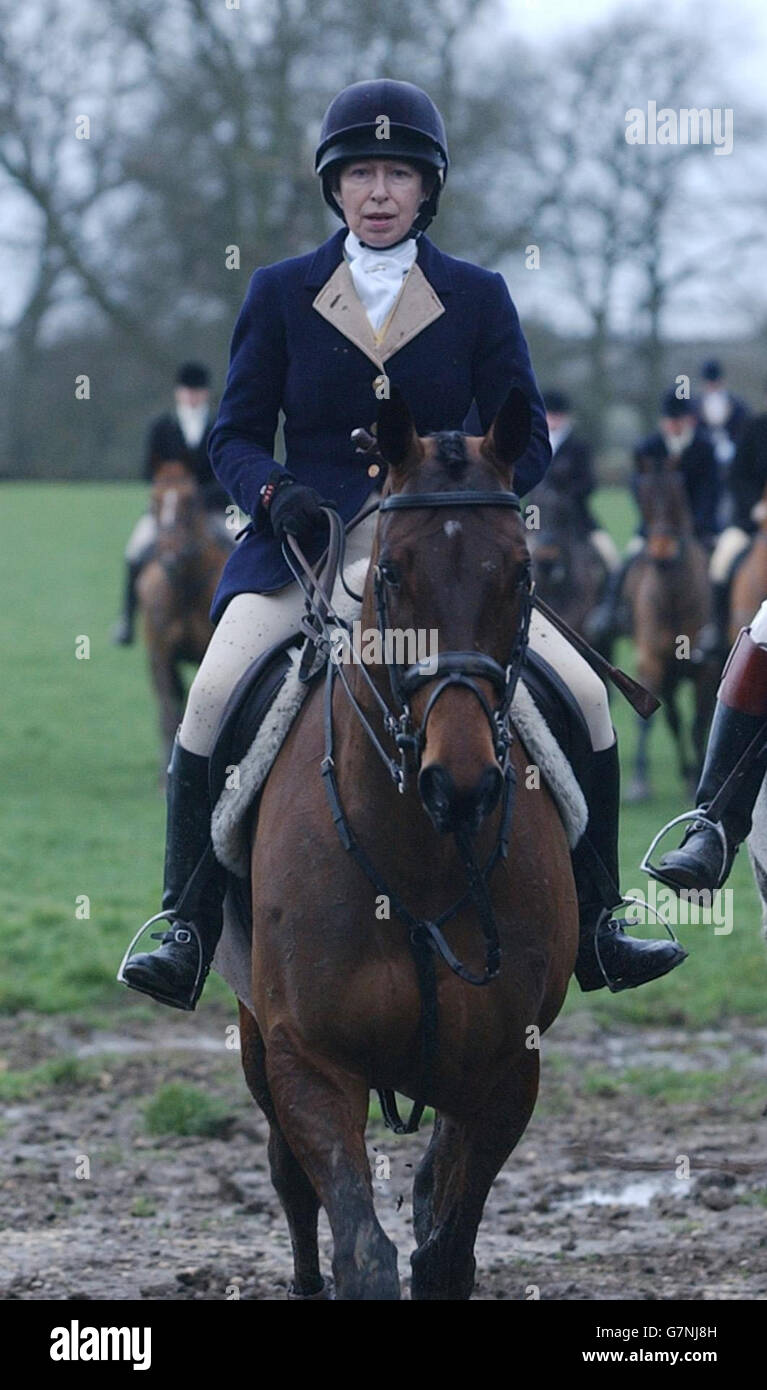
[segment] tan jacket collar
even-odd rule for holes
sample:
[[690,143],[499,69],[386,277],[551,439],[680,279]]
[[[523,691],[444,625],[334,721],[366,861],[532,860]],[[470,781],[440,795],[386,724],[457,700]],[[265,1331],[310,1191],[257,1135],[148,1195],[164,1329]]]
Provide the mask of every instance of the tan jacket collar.
[[314,300],[312,305],[319,313],[362,351],[380,368],[386,360],[446,311],[442,302],[416,262],[411,266],[392,311],[384,325],[380,335],[376,335],[355,289],[347,262],[343,259]]

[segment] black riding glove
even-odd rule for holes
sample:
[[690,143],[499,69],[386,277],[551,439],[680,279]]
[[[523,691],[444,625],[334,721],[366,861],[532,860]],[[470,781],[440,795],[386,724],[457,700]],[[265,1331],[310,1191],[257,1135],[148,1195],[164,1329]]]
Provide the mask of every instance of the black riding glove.
[[307,538],[324,519],[321,509],[323,505],[328,505],[314,488],[298,483],[291,475],[286,475],[278,483],[268,504],[268,513],[274,535],[281,543],[289,533],[299,540]]

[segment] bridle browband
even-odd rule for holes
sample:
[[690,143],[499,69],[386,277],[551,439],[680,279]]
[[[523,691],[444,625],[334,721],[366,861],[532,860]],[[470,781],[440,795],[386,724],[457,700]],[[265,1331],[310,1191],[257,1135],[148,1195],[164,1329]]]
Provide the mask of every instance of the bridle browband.
[[[351,654],[355,655],[348,624],[334,612],[331,599],[337,572],[348,594],[357,599],[343,579],[345,527],[336,511],[324,507],[330,528],[328,559],[322,578],[310,567],[293,537],[282,546],[285,559],[307,598],[307,614],[302,625],[308,639],[298,674],[308,681],[318,668],[318,657],[327,658],[324,699],[325,754],[320,768],[332,817],[341,843],[408,929],[421,995],[422,1074],[421,1096],[428,1093],[437,1048],[437,996],[433,954],[438,953],[452,971],[467,982],[483,987],[499,974],[501,957],[499,937],[488,886],[489,875],[499,859],[507,857],[516,780],[510,753],[512,738],[509,715],[527,646],[534,591],[529,566],[525,566],[520,620],[505,667],[484,652],[438,652],[436,666],[421,660],[405,668],[395,661],[385,661],[395,710],[391,710],[359,658],[354,662],[381,712],[385,731],[394,741],[400,758],[389,756],[349,683],[344,668],[332,655],[331,631],[341,632]],[[462,897],[433,921],[415,916],[382,878],[352,833],[340,796],[334,758],[333,695],[337,675],[375,751],[382,758],[399,792],[405,793],[410,763],[418,767],[430,714],[445,691],[459,686],[471,690],[490,724],[494,749],[504,778],[497,840],[483,868],[479,865],[467,830],[454,831],[469,885]],[[358,521],[375,511],[476,506],[509,508],[521,512],[520,498],[511,491],[457,491],[391,494],[365,511]],[[476,907],[485,944],[485,969],[481,975],[474,974],[455,956],[441,928],[471,902]],[[416,1131],[426,1101],[416,1098],[408,1122],[401,1121],[393,1091],[379,1091],[385,1122],[397,1133]],[[383,641],[388,624],[386,581],[379,565],[374,566],[373,577],[378,629]],[[435,680],[418,729],[414,727],[409,697]],[[493,708],[476,680],[488,681],[499,699]]]

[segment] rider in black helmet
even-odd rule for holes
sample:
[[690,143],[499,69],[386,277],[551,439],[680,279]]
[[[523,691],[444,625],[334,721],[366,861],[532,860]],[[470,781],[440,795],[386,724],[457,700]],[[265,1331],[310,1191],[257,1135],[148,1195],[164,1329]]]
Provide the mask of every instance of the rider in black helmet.
[[344,215],[335,195],[339,166],[350,159],[369,156],[406,159],[418,166],[423,165],[431,178],[431,188],[411,225],[398,241],[387,243],[387,249],[411,238],[417,239],[427,228],[437,213],[440,195],[446,179],[449,164],[446,131],[439,111],[425,92],[411,83],[384,79],[371,82],[359,82],[344,89],[330,104],[323,119],[315,160],[315,172],[320,175],[324,199],[336,215],[344,221]]
[[[502,275],[445,254],[423,233],[435,214],[449,164],[443,120],[427,94],[409,83],[377,80],[354,84],[336,97],[324,117],[315,163],[328,204],[346,225],[309,254],[256,269],[235,328],[227,383],[209,452],[217,476],[253,523],[227,563],[211,611],[216,628],[189,694],[169,767],[166,865],[159,949],[126,956],[119,976],[128,986],[178,1008],[195,1008],[223,923],[220,874],[193,884],[195,903],[183,889],[210,842],[209,763],[220,717],[233,688],[253,660],[300,629],[305,601],[284,560],[280,545],[286,534],[296,535],[312,565],[327,542],[322,497],[333,498],[349,529],[346,558],[369,562],[375,534],[375,516],[362,517],[371,498],[380,498],[381,466],[355,451],[350,432],[375,416],[378,387],[388,378],[414,404],[418,433],[463,429],[472,409],[485,433],[513,384],[528,398],[531,417],[530,443],[515,466],[515,484],[524,494],[537,484],[551,458],[545,414],[519,319]],[[536,609],[530,620],[529,644],[569,690],[580,709],[592,752],[584,793],[589,820],[574,867],[581,921],[576,977],[584,990],[632,988],[667,973],[685,958],[676,942],[631,939],[611,912],[620,898],[618,886],[619,757],[606,692],[591,667]],[[273,458],[280,410],[284,412],[285,467]]]

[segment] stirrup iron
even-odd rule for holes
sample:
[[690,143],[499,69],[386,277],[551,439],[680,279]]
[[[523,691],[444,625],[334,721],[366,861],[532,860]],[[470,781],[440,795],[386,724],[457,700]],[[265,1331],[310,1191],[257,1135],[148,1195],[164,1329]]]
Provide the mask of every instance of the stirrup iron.
[[729,849],[722,823],[711,820],[704,811],[699,808],[681,814],[669,821],[654,837],[640,864],[640,870],[652,878],[679,892],[688,891],[672,878],[668,876],[660,865],[655,865],[651,862],[652,856],[663,837],[676,826],[688,822],[698,822],[702,825],[715,831],[718,837],[722,853],[722,863],[714,892],[718,891],[724,881]]

